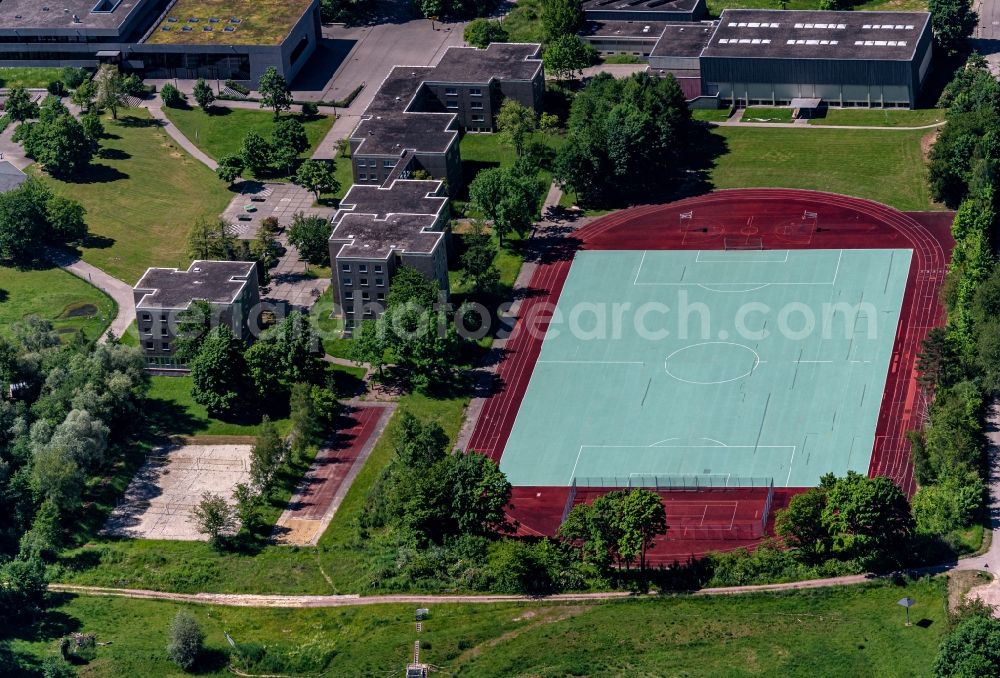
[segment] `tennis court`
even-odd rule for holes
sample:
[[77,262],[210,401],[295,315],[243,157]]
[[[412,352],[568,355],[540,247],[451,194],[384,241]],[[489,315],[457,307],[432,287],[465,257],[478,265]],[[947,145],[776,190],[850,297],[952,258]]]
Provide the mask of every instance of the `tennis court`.
[[703,487],[756,486],[766,478],[779,487],[814,487],[824,473],[868,472],[875,432],[912,253],[907,249],[786,250],[734,249],[707,251],[581,251],[575,256],[499,465],[515,486],[606,486]]

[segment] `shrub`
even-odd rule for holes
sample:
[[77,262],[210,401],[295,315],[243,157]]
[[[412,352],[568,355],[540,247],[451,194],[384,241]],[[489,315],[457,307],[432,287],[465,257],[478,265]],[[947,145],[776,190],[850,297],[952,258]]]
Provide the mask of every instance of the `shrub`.
[[56,80],[48,83],[46,88],[49,94],[56,96],[62,96],[66,93],[64,83],[60,80]]
[[170,628],[170,639],[167,646],[168,657],[182,669],[188,671],[194,666],[202,649],[204,639],[204,635],[195,618],[188,612],[180,609],[174,618]]
[[319,108],[317,103],[313,102],[304,102],[301,107],[301,112],[304,117],[313,117],[319,115]]
[[125,76],[121,79],[121,90],[127,95],[136,97],[140,97],[146,92],[141,78],[136,74],[133,73]]
[[86,69],[69,66],[62,68],[61,78],[67,87],[74,89],[78,87],[89,78],[89,74]]
[[174,107],[179,107],[184,99],[183,95],[176,87],[169,83],[166,83],[161,89],[160,96],[162,101],[165,106]]

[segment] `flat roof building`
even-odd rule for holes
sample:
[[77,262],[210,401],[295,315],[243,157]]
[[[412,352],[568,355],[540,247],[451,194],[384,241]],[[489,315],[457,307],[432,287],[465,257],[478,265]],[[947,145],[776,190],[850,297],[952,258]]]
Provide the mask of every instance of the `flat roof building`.
[[698,21],[707,15],[706,0],[584,0],[582,3],[585,19],[594,21]]
[[233,79],[256,83],[267,68],[273,66],[290,81],[313,52],[321,39],[319,0],[70,0],[49,4],[44,0],[4,0],[0,5],[0,66],[74,66],[95,67],[101,63],[116,63],[127,69],[143,71],[150,77]]
[[377,317],[384,309],[391,279],[400,266],[414,267],[435,282],[446,297],[448,293],[447,246],[448,199],[442,193],[442,182],[423,180],[394,180],[385,186],[355,185],[346,194],[333,218],[333,231],[329,241],[332,275],[333,294],[345,317],[345,328],[351,329],[365,319]]
[[699,57],[703,91],[709,95],[717,94],[722,102],[787,105],[795,98],[821,98],[830,105],[902,107],[914,106],[931,61],[932,39],[928,13],[912,12],[725,10],[710,40]]
[[213,311],[213,324],[227,324],[238,338],[249,339],[253,333],[249,321],[259,304],[259,288],[256,262],[209,261],[195,260],[186,271],[173,268],[148,268],[133,290],[140,345],[150,367],[173,368],[184,367],[173,357],[177,328],[177,316],[189,308],[195,300],[207,301]]

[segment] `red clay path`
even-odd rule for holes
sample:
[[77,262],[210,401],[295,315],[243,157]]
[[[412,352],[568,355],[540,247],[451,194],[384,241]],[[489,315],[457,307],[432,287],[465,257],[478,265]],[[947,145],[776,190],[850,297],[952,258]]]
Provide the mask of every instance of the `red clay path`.
[[[889,248],[912,249],[913,255],[876,430],[869,474],[888,476],[910,495],[916,490],[905,431],[920,427],[925,406],[915,380],[915,357],[928,330],[944,321],[939,296],[953,242],[950,232],[952,213],[903,213],[879,203],[830,193],[781,189],[737,189],[717,192],[664,205],[643,206],[614,213],[585,226],[547,251],[535,272],[497,370],[499,388],[484,404],[468,446],[499,461],[541,349],[542,332],[525,331],[532,324],[542,331],[547,327],[551,307],[557,302],[576,250],[720,250],[744,243],[769,249],[848,249]],[[523,534],[552,535],[568,507],[568,487],[515,487],[511,511]],[[756,543],[759,539],[705,539],[706,531],[692,532],[695,538],[684,538],[684,526],[660,540],[653,558],[661,562]],[[763,501],[759,492],[753,498],[741,490],[728,500],[743,502],[736,515],[751,515]],[[665,501],[710,502],[724,500],[688,492],[664,492]],[[800,488],[776,488],[773,509],[782,507]],[[573,503],[586,500],[581,490]]]

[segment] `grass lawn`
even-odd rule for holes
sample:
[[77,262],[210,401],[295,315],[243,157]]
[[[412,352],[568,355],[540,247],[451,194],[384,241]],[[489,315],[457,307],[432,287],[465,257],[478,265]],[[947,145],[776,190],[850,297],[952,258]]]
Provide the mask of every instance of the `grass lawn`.
[[[463,177],[467,187],[480,171],[497,166],[505,167],[513,164],[517,158],[513,148],[502,143],[497,134],[476,134],[467,134],[461,139],[460,150],[463,167]],[[530,136],[528,143],[541,142],[554,152],[566,144],[566,139],[563,135],[535,133]],[[539,205],[544,201],[545,195],[552,181],[552,172],[544,167],[538,172],[538,180],[545,187],[539,200]],[[460,199],[468,199],[466,189]]]
[[[82,178],[67,182],[44,176],[44,180],[58,193],[79,201],[87,210],[86,218],[91,236],[82,251],[84,260],[132,285],[149,266],[188,267],[185,242],[187,231],[198,218],[218,216],[228,204],[231,194],[209,169],[180,149],[167,134],[156,126],[143,108],[120,111],[118,122],[105,117],[107,137],[101,141],[102,150]],[[36,165],[30,169],[37,175],[42,174]]]
[[945,117],[944,110],[935,108],[910,110],[900,109],[834,109],[828,109],[824,117],[809,120],[809,124],[818,125],[867,126],[904,127],[916,127],[928,125],[944,121]]
[[333,291],[332,285],[326,289],[310,310],[310,316],[314,322],[314,331],[321,340],[326,353],[339,358],[350,359],[351,344],[352,339],[342,337],[343,319],[332,314],[334,306]]
[[[434,399],[412,393],[403,397],[386,433],[377,443],[367,463],[357,477],[317,547],[265,546],[256,554],[218,552],[203,542],[91,539],[86,546],[65,552],[56,571],[58,581],[107,586],[119,586],[188,592],[207,591],[221,592],[324,593],[374,592],[371,586],[371,571],[377,562],[394,561],[395,551],[383,552],[369,542],[358,540],[355,525],[371,487],[392,456],[398,422],[402,411],[409,411],[419,417],[438,421],[454,442],[468,398]],[[164,388],[179,388],[153,377],[152,396],[165,400]],[[240,432],[236,429],[212,428],[217,425],[210,421],[201,432]],[[182,392],[172,397],[176,401],[184,398]],[[247,427],[242,434],[253,433]],[[173,405],[182,415],[186,412]]]
[[900,131],[729,127],[720,127],[713,130],[728,145],[728,151],[716,159],[710,178],[716,188],[775,187],[823,190],[876,200],[902,210],[924,210],[941,208],[932,202],[927,184],[925,163],[921,147],[922,138],[931,132],[927,130]]
[[[222,104],[211,107],[211,114],[205,113],[200,107],[178,108],[163,107],[164,113],[181,132],[207,154],[215,159],[237,153],[241,147],[244,136],[251,130],[258,132],[266,139],[270,139],[274,125],[273,113],[269,111],[226,107]],[[334,116],[319,116],[302,120],[311,148],[302,155],[308,157],[333,125]]]
[[760,107],[748,107],[744,112],[742,120],[749,122],[761,122],[790,123],[792,120],[792,109],[788,108]]
[[706,122],[718,122],[727,120],[730,115],[730,109],[728,108],[714,109],[696,109],[691,111],[692,117],[695,120]]
[[[152,376],[149,395],[150,401],[148,410],[159,424],[161,432],[167,435],[185,435],[190,436],[207,435],[236,436],[255,435],[260,419],[255,417],[245,421],[223,421],[209,416],[205,408],[194,402],[191,396],[192,380],[190,376]],[[274,420],[280,432],[286,432],[289,426],[287,418]]]
[[[921,676],[928,675],[946,626],[947,593],[944,578],[899,584],[876,584],[793,593],[711,598],[687,597],[579,603],[526,603],[433,605],[420,633],[422,660],[443,668],[449,675],[472,676],[654,675],[691,676]],[[305,675],[372,676],[391,675],[408,661],[416,635],[413,625],[414,605],[380,605],[368,607],[313,609],[265,609],[185,605],[162,601],[65,596],[49,616],[62,622],[39,624],[33,635],[12,642],[14,652],[31,662],[56,653],[56,639],[71,631],[95,633],[100,646],[80,675],[169,677],[179,673],[164,655],[170,621],[181,608],[195,615],[206,634],[206,651],[195,670],[200,675],[228,675],[226,631],[239,643],[267,645],[269,657],[298,660],[297,671],[282,663],[266,673]],[[896,601],[905,596],[915,598],[914,625],[906,627]]]
[[542,4],[541,0],[519,0],[510,12],[504,17],[503,26],[509,35],[509,42],[543,42],[544,35],[541,20]]
[[81,330],[88,339],[96,339],[104,332],[117,312],[117,306],[111,298],[85,281],[58,268],[23,270],[0,266],[0,334],[7,334],[12,324],[29,315],[36,315],[52,321],[56,330],[63,335],[70,336]]
[[0,87],[11,88],[15,87],[34,88],[46,88],[50,82],[62,79],[62,69],[55,67],[9,67],[0,69]]

